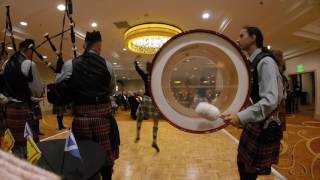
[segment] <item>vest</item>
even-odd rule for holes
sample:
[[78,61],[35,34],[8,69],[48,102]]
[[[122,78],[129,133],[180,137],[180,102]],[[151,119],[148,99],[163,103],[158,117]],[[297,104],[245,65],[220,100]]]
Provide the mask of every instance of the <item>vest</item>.
[[31,95],[31,91],[28,85],[29,82],[32,82],[33,79],[32,74],[31,67],[28,74],[28,76],[25,76],[21,71],[21,66],[22,64],[27,58],[19,52],[13,55],[7,63],[4,70],[3,79],[4,83],[3,88],[4,93],[7,97],[11,97],[18,100],[25,102],[30,102]]
[[72,65],[73,69],[71,79],[70,77],[70,82],[72,90],[72,101],[76,104],[82,105],[89,104],[105,103],[110,101],[109,96],[113,90],[109,88],[111,80],[111,75],[108,69],[106,64],[105,59],[98,55],[90,52],[85,52],[85,53],[72,61]]
[[253,81],[252,85],[252,89],[251,94],[250,96],[254,104],[258,102],[261,98],[259,94],[259,85],[258,72],[257,68],[259,63],[262,59],[266,57],[271,57],[275,62],[275,57],[270,53],[264,52],[260,52],[254,59],[251,64],[252,78]]

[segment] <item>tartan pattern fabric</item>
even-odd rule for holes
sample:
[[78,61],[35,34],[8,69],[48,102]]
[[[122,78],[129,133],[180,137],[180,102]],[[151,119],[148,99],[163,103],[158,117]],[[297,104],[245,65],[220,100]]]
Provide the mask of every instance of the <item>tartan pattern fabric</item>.
[[140,120],[144,119],[148,119],[152,117],[154,119],[158,119],[160,118],[160,114],[158,110],[153,103],[151,97],[144,95],[141,102],[138,107],[136,115],[137,115],[137,119]]
[[117,123],[112,115],[111,103],[106,104],[90,105],[73,106],[73,113],[74,117],[72,125],[72,129],[76,139],[81,140],[79,139],[91,140],[100,144],[106,152],[106,165],[113,165],[115,160],[119,158],[119,146],[120,142],[118,142],[119,138]]
[[34,114],[33,114],[31,106],[25,104],[19,103],[11,103],[6,105],[6,111],[7,127],[9,128],[12,133],[15,140],[15,149],[17,148],[26,146],[26,140],[24,137],[24,132],[26,121],[27,121],[30,126],[31,129],[33,134],[33,138],[35,142],[39,142],[39,138],[36,130],[37,128],[37,120],[34,119]]
[[241,135],[238,150],[238,162],[242,162],[248,166],[250,167],[261,168],[267,168],[271,166],[273,164],[278,164],[279,159],[280,145],[280,140],[275,142],[267,143],[263,143],[258,140],[261,135],[262,135],[263,131],[261,124],[257,123],[248,123],[244,128]]

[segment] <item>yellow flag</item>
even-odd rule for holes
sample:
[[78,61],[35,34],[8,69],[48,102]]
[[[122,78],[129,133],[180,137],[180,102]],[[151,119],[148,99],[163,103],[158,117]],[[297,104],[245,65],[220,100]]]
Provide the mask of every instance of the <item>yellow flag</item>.
[[30,163],[34,164],[38,163],[37,162],[41,157],[41,151],[39,149],[31,136],[28,136],[27,139],[27,159]]
[[12,151],[12,150],[14,146],[15,141],[13,136],[10,130],[8,129],[7,129],[4,134],[4,136],[1,143],[1,149],[6,152],[8,152]]

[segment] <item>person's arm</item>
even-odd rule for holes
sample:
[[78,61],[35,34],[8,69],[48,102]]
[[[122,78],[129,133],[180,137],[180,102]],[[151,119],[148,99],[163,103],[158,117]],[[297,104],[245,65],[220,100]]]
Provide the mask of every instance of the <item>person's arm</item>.
[[138,73],[143,80],[144,80],[147,75],[147,74],[144,73],[144,72],[139,66],[137,61],[134,61],[135,65],[135,68]]
[[57,74],[56,77],[56,83],[60,82],[71,77],[72,73],[72,60],[69,60],[65,62],[62,67],[61,72],[62,73]]
[[279,99],[280,87],[278,87],[282,84],[278,82],[281,81],[281,76],[279,76],[279,71],[277,66],[273,59],[266,57],[259,63],[257,69],[258,69],[259,83],[259,94],[261,98],[258,102],[250,106],[246,109],[242,111],[237,114],[240,120],[240,124],[243,125],[250,122],[259,122],[267,118],[277,107],[279,103],[280,97]]
[[21,71],[23,74],[23,75],[27,76],[29,75],[29,71],[31,70],[32,76],[32,81],[28,83],[30,89],[33,97],[40,97],[43,95],[44,91],[44,86],[40,78],[39,72],[38,72],[36,64],[30,60],[25,60],[21,65]]
[[115,93],[116,81],[113,69],[112,70],[112,65],[107,61],[106,60],[106,65],[110,74],[111,78],[110,85],[108,85],[111,90],[111,94],[114,94]]

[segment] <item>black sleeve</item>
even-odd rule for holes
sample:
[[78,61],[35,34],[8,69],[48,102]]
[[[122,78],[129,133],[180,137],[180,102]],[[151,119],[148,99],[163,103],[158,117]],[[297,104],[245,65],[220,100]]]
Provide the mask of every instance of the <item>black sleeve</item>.
[[135,68],[138,73],[143,80],[145,80],[145,79],[147,75],[148,74],[144,73],[142,69],[136,64],[135,63]]

